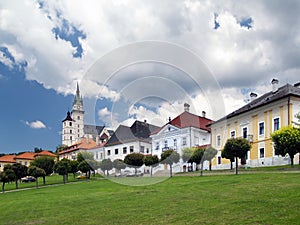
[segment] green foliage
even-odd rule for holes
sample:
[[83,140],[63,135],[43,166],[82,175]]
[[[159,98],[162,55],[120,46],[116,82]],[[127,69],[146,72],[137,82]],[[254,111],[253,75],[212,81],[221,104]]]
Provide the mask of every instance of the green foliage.
[[126,167],[126,165],[123,160],[119,159],[115,159],[112,163],[113,167],[114,168],[118,170],[125,169]]
[[235,159],[233,158],[235,158],[230,150],[229,152],[227,148],[226,150],[224,149],[221,153],[221,157],[224,158],[229,159],[231,163],[231,170],[233,168],[232,163],[233,163]]
[[141,167],[144,163],[144,155],[140,153],[133,153],[126,155],[126,156],[124,160],[124,163],[131,167]]
[[195,148],[184,148],[182,151],[182,155],[181,157],[184,162],[192,163],[191,159],[193,154],[195,153],[193,152],[197,149]]
[[67,148],[69,147],[66,145],[58,145],[56,148],[56,153],[58,153],[66,149]]
[[107,172],[107,177],[108,175],[108,171],[112,169],[113,167],[113,165],[111,159],[103,159],[101,162],[99,168],[100,166],[100,168],[104,173],[104,175],[106,170]]
[[18,189],[18,180],[27,175],[27,168],[26,166],[19,163],[16,163],[12,165],[11,168],[14,171],[15,175],[15,179],[16,189]]
[[157,155],[148,155],[144,157],[144,164],[147,166],[155,166],[159,163],[159,159]]
[[75,175],[78,170],[79,170],[78,167],[79,164],[77,160],[73,160],[75,161],[71,161],[69,162],[70,168],[69,167],[70,170],[68,172],[72,173],[75,179]]
[[39,153],[43,151],[42,148],[35,147],[34,150],[35,153]]
[[213,147],[209,147],[205,149],[203,157],[203,161],[211,161],[216,155],[218,151],[214,148]]
[[78,169],[83,173],[86,173],[87,174],[91,169],[90,165],[85,161],[81,161],[78,165]]
[[30,164],[30,165],[35,166],[41,168],[45,171],[46,175],[49,175],[53,173],[53,168],[55,163],[53,157],[43,156],[42,156],[35,158]]
[[291,160],[291,166],[293,166],[294,156],[296,154],[300,151],[300,129],[290,126],[286,127],[284,127],[279,130],[278,130],[271,134],[272,140],[274,143],[275,154],[278,155],[284,156],[287,154],[290,156]]
[[44,177],[46,174],[44,170],[38,167],[34,166],[30,166],[28,169],[28,175],[32,176],[36,178],[36,188],[38,188],[38,178],[40,177]]
[[170,170],[170,177],[172,177],[172,166],[174,163],[178,163],[180,159],[180,157],[179,153],[174,150],[169,149],[169,150],[164,151],[161,155],[161,161],[162,163],[166,163],[169,164]]
[[204,154],[205,148],[195,148],[195,149],[190,160],[190,162],[195,162],[193,163],[199,164],[203,161],[202,160]]
[[63,177],[64,184],[66,181],[66,176],[67,176],[69,171],[70,171],[71,166],[70,165],[70,160],[66,159],[62,159],[62,160],[56,162],[53,169],[54,169],[54,171],[60,175],[64,176]]
[[242,138],[230,138],[232,139],[228,139],[224,147],[223,151],[226,151],[225,155],[229,155],[229,157],[233,156],[236,160],[236,174],[238,174],[238,162],[237,158],[241,158],[245,157],[245,156],[250,149],[251,147],[249,143],[246,139]]
[[8,182],[14,181],[16,176],[13,170],[9,168],[6,169],[2,172],[0,174],[0,179],[2,183],[2,191],[4,194],[4,191],[5,183]]

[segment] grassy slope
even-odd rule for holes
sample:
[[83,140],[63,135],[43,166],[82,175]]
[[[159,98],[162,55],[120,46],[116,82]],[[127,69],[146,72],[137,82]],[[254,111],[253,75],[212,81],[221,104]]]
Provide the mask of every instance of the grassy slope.
[[96,180],[88,182],[79,182],[66,185],[1,194],[0,199],[0,224],[298,224],[300,218],[298,212],[300,197],[299,190],[300,186],[299,173],[262,173],[258,174],[228,175],[199,177],[174,177],[156,185],[136,187],[117,184],[107,180]]

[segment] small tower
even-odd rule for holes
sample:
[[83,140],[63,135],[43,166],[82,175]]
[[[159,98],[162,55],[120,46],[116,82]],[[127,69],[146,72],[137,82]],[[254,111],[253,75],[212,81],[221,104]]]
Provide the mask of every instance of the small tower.
[[73,144],[75,139],[74,136],[74,122],[72,118],[71,119],[71,114],[68,110],[66,118],[62,121],[63,125],[62,134],[62,144],[65,145],[69,146]]
[[75,96],[74,97],[73,105],[72,110],[72,118],[74,122],[74,138],[76,142],[80,141],[80,140],[84,135],[84,117],[83,104],[83,100],[81,95],[80,94],[79,86],[77,82],[77,87]]

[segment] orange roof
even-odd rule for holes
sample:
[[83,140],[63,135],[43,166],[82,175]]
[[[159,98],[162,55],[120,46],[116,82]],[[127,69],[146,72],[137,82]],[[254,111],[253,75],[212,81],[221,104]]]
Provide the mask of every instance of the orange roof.
[[12,163],[16,163],[15,156],[16,155],[5,155],[1,157],[0,158],[0,162]]
[[92,139],[84,138],[79,142],[70,146],[64,150],[60,152],[59,151],[59,155],[75,151],[81,150],[85,150],[94,149],[99,147],[103,147],[105,145],[102,143],[99,145],[97,145],[95,141]]
[[36,156],[45,156],[56,157],[56,155],[46,150],[43,150],[43,151],[36,154]]
[[24,153],[23,153],[15,157],[15,159],[23,159],[34,160],[35,158],[36,153],[32,152],[26,152]]

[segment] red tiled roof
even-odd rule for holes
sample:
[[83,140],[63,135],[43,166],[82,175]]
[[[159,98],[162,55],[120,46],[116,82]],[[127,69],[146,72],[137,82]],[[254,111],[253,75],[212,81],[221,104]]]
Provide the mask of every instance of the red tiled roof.
[[105,143],[101,143],[100,145],[97,145],[95,141],[92,139],[83,138],[80,142],[77,143],[70,146],[64,150],[60,152],[59,151],[59,155],[66,154],[64,153],[69,153],[74,151],[83,150],[88,150],[97,148],[102,147],[103,147]]
[[36,153],[32,152],[27,152],[23,153],[19,155],[15,156],[15,159],[23,159],[34,160],[35,158]]
[[16,163],[15,156],[16,155],[5,155],[1,157],[0,158],[0,162],[12,163]]
[[43,152],[36,153],[36,156],[45,156],[56,157],[56,155],[46,150],[41,151]]
[[[169,122],[168,124],[170,124],[178,128],[183,129],[181,128],[192,127],[199,128],[203,130],[210,131],[210,128],[206,126],[214,121],[207,118],[195,115],[186,111],[184,112]],[[165,125],[159,129],[153,132],[152,134],[156,134],[166,126],[167,124]]]

